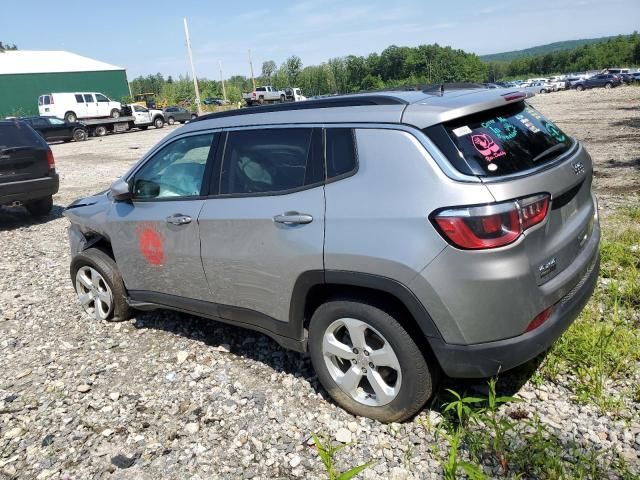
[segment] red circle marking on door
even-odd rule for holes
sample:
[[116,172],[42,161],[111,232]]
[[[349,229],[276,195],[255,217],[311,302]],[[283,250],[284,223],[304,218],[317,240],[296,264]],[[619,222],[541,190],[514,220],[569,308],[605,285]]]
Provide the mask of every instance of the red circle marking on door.
[[163,237],[152,227],[148,226],[144,226],[139,231],[139,247],[143,255],[147,262],[153,265],[162,265],[164,261]]

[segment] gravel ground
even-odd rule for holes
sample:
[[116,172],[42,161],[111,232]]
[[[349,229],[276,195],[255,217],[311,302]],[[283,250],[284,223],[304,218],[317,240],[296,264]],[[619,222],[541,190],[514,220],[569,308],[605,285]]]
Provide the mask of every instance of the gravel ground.
[[[97,323],[82,314],[69,279],[66,233],[67,221],[61,215],[63,206],[78,197],[102,190],[170,130],[165,129],[121,134],[85,142],[52,145],[61,177],[61,191],[54,199],[56,208],[47,222],[33,223],[22,209],[0,210],[0,477],[45,479],[124,478],[320,478],[324,469],[308,439],[313,432],[329,435],[334,441],[355,442],[337,456],[338,466],[351,467],[371,459],[376,463],[358,478],[441,478],[440,451],[432,426],[439,421],[439,414],[425,409],[412,423],[386,425],[347,414],[328,400],[319,386],[307,356],[286,351],[263,335],[181,314],[164,311],[141,313],[132,321],[118,324]],[[610,206],[629,199],[620,194],[639,192],[640,147],[638,140],[640,88],[622,88],[611,91],[564,92],[536,97],[533,103],[568,132],[584,141],[597,164],[596,189]],[[600,414],[595,407],[575,405],[567,388],[549,383],[537,387],[528,382],[518,390],[525,402],[518,407],[539,416],[562,439],[575,439],[590,451],[615,447],[632,465],[640,465],[640,417],[636,404],[624,421]]]

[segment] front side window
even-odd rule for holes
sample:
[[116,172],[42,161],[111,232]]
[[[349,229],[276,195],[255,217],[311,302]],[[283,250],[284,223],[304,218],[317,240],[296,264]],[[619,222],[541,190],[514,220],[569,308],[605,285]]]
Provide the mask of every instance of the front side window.
[[109,102],[110,100],[105,96],[99,93],[98,93],[95,95],[97,103],[98,102]]
[[328,128],[326,131],[326,158],[327,180],[346,174],[355,170],[357,164],[354,137],[352,129],[346,128]]
[[134,175],[133,184],[133,199],[142,200],[200,196],[206,164],[215,134],[211,134],[198,135],[181,138],[164,147],[158,152]]
[[224,152],[220,188],[220,194],[280,193],[321,182],[323,178],[322,157],[320,137],[320,130],[309,128],[278,128],[274,129],[229,131]]

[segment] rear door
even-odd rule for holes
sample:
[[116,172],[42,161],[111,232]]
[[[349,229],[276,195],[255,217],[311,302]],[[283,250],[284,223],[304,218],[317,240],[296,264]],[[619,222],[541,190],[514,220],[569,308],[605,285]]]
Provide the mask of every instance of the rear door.
[[59,115],[55,116],[64,116],[67,111],[74,111],[77,118],[85,118],[89,117],[89,111],[83,94],[74,94],[73,98],[75,101],[75,105],[69,105],[69,107],[61,109]]
[[40,136],[30,127],[25,122],[0,122],[0,184],[27,180],[45,177],[49,172],[47,157],[48,146]]
[[218,195],[206,201],[199,218],[203,265],[212,293],[213,300],[220,305],[220,315],[241,322],[251,318],[277,321],[276,325],[286,326],[293,289],[298,277],[305,271],[323,269],[324,213],[323,161],[321,129],[300,127],[291,128],[247,129],[229,131],[217,162],[220,173],[214,177],[213,191]]
[[134,298],[174,306],[182,299],[210,300],[210,291],[205,278],[200,255],[200,228],[197,220],[204,203],[203,194],[206,187],[207,167],[216,137],[215,133],[198,133],[174,139],[154,153],[128,180],[132,184],[133,201],[113,203],[109,216],[109,232],[115,256],[126,286]]
[[97,117],[101,116],[99,111],[98,104],[95,99],[93,94],[89,93],[84,93],[83,96],[85,104],[87,110],[87,114],[86,112],[87,117]]

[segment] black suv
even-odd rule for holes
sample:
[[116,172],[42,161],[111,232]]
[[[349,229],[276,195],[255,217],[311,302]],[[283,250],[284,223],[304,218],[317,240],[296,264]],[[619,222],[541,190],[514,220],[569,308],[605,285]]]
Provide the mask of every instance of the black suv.
[[0,120],[0,206],[25,206],[30,213],[35,216],[46,216],[52,209],[52,196],[58,191],[59,179],[55,169],[55,161],[51,150],[44,139],[30,126],[25,122],[17,120]]
[[599,74],[587,79],[576,82],[572,84],[571,88],[581,91],[586,89],[593,88],[601,87],[608,88],[616,87],[621,85],[621,80],[619,76],[614,74]]

